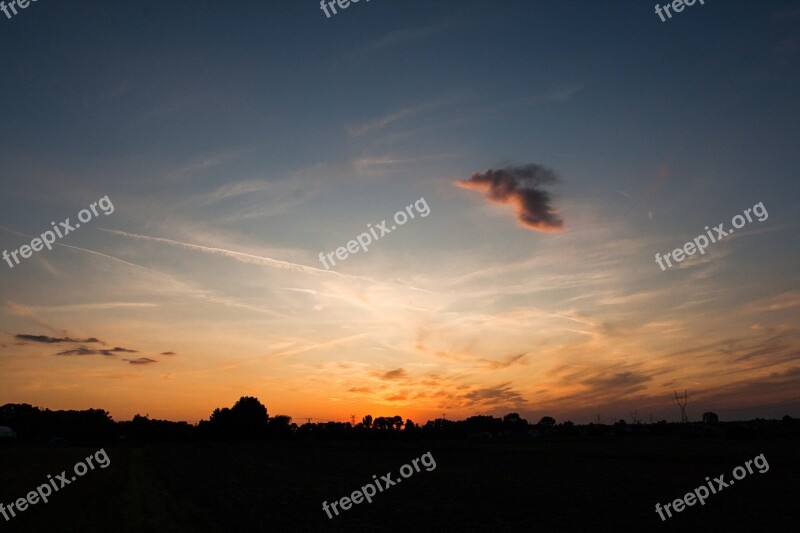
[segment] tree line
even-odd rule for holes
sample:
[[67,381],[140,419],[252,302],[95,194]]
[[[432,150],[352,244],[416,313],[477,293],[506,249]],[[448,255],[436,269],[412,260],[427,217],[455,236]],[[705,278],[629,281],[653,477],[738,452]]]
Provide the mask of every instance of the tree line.
[[286,415],[269,416],[267,409],[256,397],[243,396],[232,407],[217,408],[205,419],[196,424],[153,419],[137,414],[131,420],[116,422],[107,411],[100,409],[53,411],[25,404],[6,404],[0,407],[0,426],[8,426],[17,436],[15,440],[44,443],[113,441],[130,443],[302,439],[383,440],[413,438],[417,439],[500,438],[507,439],[556,436],[560,437],[644,434],[666,434],[679,433],[690,436],[724,434],[730,437],[747,437],[775,430],[800,433],[800,420],[785,416],[780,422],[758,419],[754,421],[720,423],[715,413],[704,413],[702,422],[691,424],[668,423],[663,420],[657,423],[643,424],[637,419],[631,425],[621,420],[610,425],[592,424],[577,426],[568,420],[558,424],[553,417],[544,416],[536,423],[530,423],[517,413],[509,413],[501,418],[484,415],[471,416],[463,420],[448,420],[442,417],[419,424],[398,415],[374,417],[368,414],[359,422],[307,422],[299,425]]
[[543,431],[552,431],[557,424],[552,417],[543,417],[537,425],[531,425],[516,413],[511,413],[502,418],[480,415],[456,422],[442,418],[419,425],[398,415],[374,417],[368,414],[359,422],[307,422],[299,425],[286,415],[269,416],[267,409],[256,397],[243,396],[232,407],[216,408],[209,417],[196,424],[153,419],[137,414],[129,421],[115,422],[107,411],[101,409],[54,411],[26,404],[6,404],[0,407],[0,425],[12,428],[20,440],[41,441],[60,439],[72,441],[127,440],[136,442],[210,440],[242,440],[308,438],[399,438],[411,436],[420,437],[461,437],[473,434],[513,435],[526,433],[530,428],[538,428]]

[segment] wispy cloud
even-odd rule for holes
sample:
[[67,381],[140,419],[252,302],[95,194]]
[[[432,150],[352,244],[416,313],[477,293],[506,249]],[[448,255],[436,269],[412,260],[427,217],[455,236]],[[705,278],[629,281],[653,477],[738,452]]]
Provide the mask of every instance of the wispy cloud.
[[796,290],[792,290],[770,297],[753,302],[747,306],[747,310],[757,313],[785,310],[800,307],[800,291]]
[[348,127],[348,133],[353,137],[358,137],[366,133],[382,129],[398,121],[415,116],[423,112],[432,110],[442,106],[446,100],[444,99],[436,99],[418,105],[405,108],[389,114],[360,124],[354,125]]
[[504,360],[499,361],[483,360],[488,368],[494,370],[501,369],[505,369],[518,364],[526,364],[524,359],[527,354],[522,352],[521,354],[510,356]]
[[226,184],[219,187],[210,192],[200,195],[193,199],[193,203],[202,206],[208,205],[230,198],[256,193],[269,191],[270,189],[275,187],[275,182],[264,180],[247,180],[245,181],[238,181]]
[[446,22],[437,24],[413,28],[407,28],[390,32],[375,40],[360,46],[354,51],[344,56],[344,61],[351,61],[376,51],[395,46],[402,45],[406,45],[423,40],[442,33],[456,26],[456,22]]
[[122,309],[130,308],[134,309],[141,308],[149,308],[158,307],[159,304],[143,302],[106,302],[104,303],[95,303],[75,304],[51,306],[31,306],[31,310],[49,312],[67,312],[103,310]]
[[174,170],[165,176],[165,179],[172,180],[180,179],[194,174],[201,171],[218,166],[234,159],[239,156],[242,152],[241,150],[231,150],[224,152],[196,157],[179,168]]

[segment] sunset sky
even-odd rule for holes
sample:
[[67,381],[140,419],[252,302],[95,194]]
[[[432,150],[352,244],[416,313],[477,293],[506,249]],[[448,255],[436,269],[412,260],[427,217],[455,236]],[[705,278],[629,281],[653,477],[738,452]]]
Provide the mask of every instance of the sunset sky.
[[[374,0],[355,4],[327,19],[316,0],[72,2],[42,0],[8,19],[0,13],[0,250],[16,250],[106,195],[115,207],[12,267],[0,261],[0,403],[29,403],[52,409],[105,408],[119,421],[145,412],[152,417],[195,422],[244,395],[257,396],[271,413],[324,421],[398,414],[416,421],[516,412],[531,420],[616,421],[636,409],[642,418],[677,420],[672,391],[688,389],[691,420],[712,409],[724,420],[800,415],[800,149],[800,9],[795,1],[705,1],[660,22],[651,2],[475,1]],[[760,203],[769,214],[663,272],[654,260]],[[348,242],[422,198],[430,209],[327,270],[318,259]]]

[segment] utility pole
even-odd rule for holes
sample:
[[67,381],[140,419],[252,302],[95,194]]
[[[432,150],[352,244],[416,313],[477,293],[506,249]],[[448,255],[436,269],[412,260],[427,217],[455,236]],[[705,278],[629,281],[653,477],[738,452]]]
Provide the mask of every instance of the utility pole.
[[679,397],[676,390],[675,393],[674,400],[679,407],[681,412],[681,423],[688,423],[688,418],[686,412],[686,405],[689,398],[688,393],[685,389],[683,397]]

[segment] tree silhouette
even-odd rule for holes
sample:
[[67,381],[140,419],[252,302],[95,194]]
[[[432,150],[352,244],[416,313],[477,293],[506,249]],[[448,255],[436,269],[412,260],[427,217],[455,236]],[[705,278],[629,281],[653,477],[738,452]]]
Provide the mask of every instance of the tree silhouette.
[[6,425],[15,430],[21,439],[48,439],[56,437],[70,439],[87,439],[100,440],[114,438],[117,428],[109,413],[101,409],[89,409],[81,411],[52,411],[48,409],[41,410],[28,404],[5,404],[0,409],[0,425]]
[[[494,439],[517,440],[543,437],[556,439],[578,435],[601,436],[611,431],[620,436],[637,432],[637,424],[628,425],[624,419],[610,425],[577,425],[568,420],[558,425],[553,417],[545,416],[533,427],[517,413],[509,413],[501,418],[484,415],[470,416],[463,420],[448,420],[443,417],[417,424],[398,415],[373,418],[369,413],[354,428],[350,422],[328,421],[298,425],[292,423],[291,417],[284,415],[269,417],[267,409],[257,398],[243,396],[231,407],[215,408],[208,420],[201,420],[197,425],[154,419],[137,414],[129,421],[115,422],[107,411],[100,409],[89,409],[81,411],[53,411],[25,404],[8,404],[0,406],[0,426],[8,426],[16,433],[18,442],[91,441],[109,441],[122,439],[128,442],[190,442],[199,439],[229,440],[284,439],[400,441],[414,439]],[[705,424],[717,424],[726,431],[706,431],[710,435],[747,436],[775,430],[777,421],[758,420],[756,429],[719,422],[715,413],[705,412],[703,418]],[[656,435],[673,434],[678,429],[664,420],[647,428]],[[782,431],[795,431],[800,421],[786,415],[780,425]]]
[[362,423],[366,429],[371,429],[373,422],[373,417],[368,414],[362,418]]
[[390,423],[391,425],[395,431],[400,431],[403,425],[403,418],[398,415],[394,415]]
[[267,432],[269,419],[266,407],[255,397],[241,397],[232,408],[215,409],[208,422],[208,428],[211,435],[217,438],[255,439],[265,436]]
[[269,418],[268,426],[269,434],[277,436],[287,436],[291,434],[291,425],[292,417],[285,415],[279,415]]
[[528,430],[528,423],[526,419],[521,418],[518,413],[510,413],[503,417],[502,422],[505,430],[510,432],[514,434],[518,434],[523,433]]
[[381,431],[385,430],[390,429],[391,425],[391,420],[381,416],[375,419],[373,423],[373,428],[376,430]]
[[20,437],[39,437],[41,432],[42,412],[38,407],[31,406],[30,404],[13,404],[9,403],[0,407],[0,425],[8,426],[15,430]]
[[547,416],[545,416],[540,419],[538,425],[545,429],[551,429],[555,427],[556,421],[553,417]]

